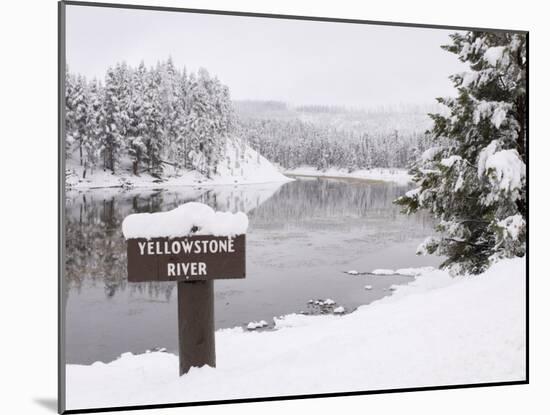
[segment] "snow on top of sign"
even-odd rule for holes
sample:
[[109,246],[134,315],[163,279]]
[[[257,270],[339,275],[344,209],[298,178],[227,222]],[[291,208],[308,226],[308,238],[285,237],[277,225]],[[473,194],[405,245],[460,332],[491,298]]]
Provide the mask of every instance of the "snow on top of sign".
[[248,216],[242,212],[233,213],[229,212],[217,212],[207,205],[196,202],[189,202],[167,212],[133,214],[126,217],[122,224],[122,229],[125,239],[165,237],[179,237],[192,235],[232,236],[246,233],[248,225]]

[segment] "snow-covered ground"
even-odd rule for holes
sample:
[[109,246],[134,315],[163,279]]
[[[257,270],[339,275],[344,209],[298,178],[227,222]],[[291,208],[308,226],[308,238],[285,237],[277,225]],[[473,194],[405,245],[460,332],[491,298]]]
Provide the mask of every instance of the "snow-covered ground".
[[502,260],[480,276],[452,278],[441,270],[426,271],[406,286],[398,286],[392,295],[343,316],[328,315],[316,316],[291,315],[274,319],[276,330],[257,332],[239,328],[216,331],[217,368],[194,368],[182,377],[178,377],[178,356],[163,352],[153,352],[141,355],[123,354],[119,359],[107,364],[98,362],[89,366],[71,365],[66,366],[67,409],[130,405],[135,405],[350,391],[525,380],[526,259]]
[[[147,173],[143,173],[138,176],[133,174],[130,160],[126,158],[122,160],[121,164],[118,168],[117,174],[113,175],[109,169],[105,171],[101,168],[95,168],[92,172],[88,171],[85,180],[83,176],[83,168],[79,165],[76,154],[69,155],[66,162],[66,170],[70,172],[66,181],[68,188],[77,189],[83,189],[117,187],[137,187],[141,188],[154,187],[189,186],[237,185],[246,184],[256,184],[280,182],[286,182],[292,180],[285,176],[270,162],[247,145],[243,145],[239,139],[228,139],[225,154],[217,169],[218,174],[210,179],[196,171],[176,171],[171,165],[165,165],[163,180],[159,180]],[[240,152],[244,150],[244,161],[239,158]]]
[[346,169],[330,168],[322,171],[310,166],[301,167],[285,171],[285,174],[301,176],[324,177],[346,178],[355,179],[395,182],[399,184],[406,184],[412,181],[412,176],[408,174],[407,169],[380,168],[376,168],[365,170],[357,170],[350,172]]

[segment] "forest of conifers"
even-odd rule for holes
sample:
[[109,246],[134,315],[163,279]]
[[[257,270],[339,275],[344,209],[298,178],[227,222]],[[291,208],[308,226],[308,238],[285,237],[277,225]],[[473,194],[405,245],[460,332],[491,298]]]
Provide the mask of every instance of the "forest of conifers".
[[[215,175],[219,162],[223,159],[226,140],[231,136],[241,139],[269,160],[285,168],[293,168],[306,165],[322,169],[334,167],[352,170],[379,167],[405,168],[430,145],[422,132],[400,131],[396,129],[374,132],[367,122],[352,122],[337,126],[317,121],[319,114],[331,115],[343,111],[337,107],[309,106],[296,107],[293,117],[279,118],[251,117],[236,111],[228,88],[204,69],[200,69],[195,73],[177,69],[172,60],[168,60],[148,69],[143,62],[137,68],[121,62],[108,69],[103,80],[91,79],[66,71],[66,156],[78,161],[83,168],[83,176],[99,168],[118,174],[123,160],[127,161],[126,173],[139,175],[145,172],[161,179],[166,165],[172,166],[177,170],[195,170],[208,177]],[[286,109],[285,103],[272,103],[278,109]]]
[[136,69],[122,63],[108,69],[103,82],[67,72],[66,81],[66,150],[68,154],[77,153],[80,164],[87,168],[101,167],[116,172],[122,158],[127,157],[131,160],[133,175],[146,171],[153,175],[161,176],[164,164],[172,164],[178,168],[193,169],[207,175],[213,174],[223,150],[224,139],[233,131],[234,118],[228,89],[202,69],[195,74],[177,70],[170,59],[147,69],[142,62]]

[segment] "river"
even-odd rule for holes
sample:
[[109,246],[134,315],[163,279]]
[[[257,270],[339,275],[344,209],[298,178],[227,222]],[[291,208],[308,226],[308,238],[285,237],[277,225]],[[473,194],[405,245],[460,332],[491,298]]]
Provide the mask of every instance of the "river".
[[416,246],[432,232],[432,221],[425,215],[404,216],[391,201],[408,191],[408,186],[381,182],[297,177],[295,181],[282,184],[253,185],[232,187],[151,189],[145,190],[96,189],[82,192],[68,190],[66,204],[66,281],[64,294],[66,302],[66,363],[88,364],[98,361],[112,361],[125,352],[141,353],[148,349],[163,347],[172,352],[177,350],[177,291],[174,283],[127,283],[126,278],[126,246],[121,230],[122,219],[130,213],[166,211],[188,201],[204,202],[217,210],[246,211],[250,220],[247,241],[247,275],[245,280],[220,280],[215,282],[215,323],[217,329],[246,325],[250,321],[264,320],[271,323],[274,316],[301,312],[311,314],[331,312],[331,308],[307,304],[311,300],[330,298],[350,312],[357,308],[391,293],[390,286],[410,282],[412,277],[398,276],[349,275],[344,272],[350,270],[364,272],[379,268],[396,268],[439,265],[439,258],[415,256]]

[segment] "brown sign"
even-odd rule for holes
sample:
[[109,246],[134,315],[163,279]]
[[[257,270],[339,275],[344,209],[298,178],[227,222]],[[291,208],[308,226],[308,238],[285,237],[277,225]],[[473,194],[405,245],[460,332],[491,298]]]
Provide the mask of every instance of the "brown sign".
[[245,234],[233,237],[195,236],[172,238],[147,238],[127,239],[128,271],[128,282],[159,281],[204,281],[216,279],[244,278],[246,265],[245,256]]

